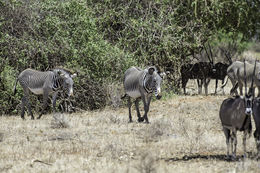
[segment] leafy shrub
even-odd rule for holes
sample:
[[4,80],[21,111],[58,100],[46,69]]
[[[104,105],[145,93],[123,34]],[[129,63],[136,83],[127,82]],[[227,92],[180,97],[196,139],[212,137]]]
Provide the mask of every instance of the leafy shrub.
[[[72,0],[58,1],[48,0],[46,1],[18,1],[2,2],[0,6],[1,16],[4,17],[0,27],[1,40],[0,41],[0,56],[4,63],[1,66],[1,70],[6,65],[11,68],[5,68],[2,73],[9,73],[8,82],[6,77],[0,77],[5,82],[1,82],[2,88],[0,95],[4,99],[10,95],[16,76],[22,71],[27,68],[31,68],[44,71],[49,70],[57,66],[66,67],[79,74],[75,81],[75,97],[72,99],[74,106],[84,109],[95,109],[104,107],[106,104],[107,96],[105,83],[111,81],[120,80],[124,71],[130,66],[136,64],[131,54],[126,53],[103,39],[103,35],[99,33],[91,8],[88,8],[84,2],[79,0]],[[4,113],[10,113],[10,109],[14,109],[14,106],[10,107],[4,102]],[[18,104],[20,100],[18,97],[11,97],[13,102]],[[17,94],[21,99],[22,92],[21,87]]]

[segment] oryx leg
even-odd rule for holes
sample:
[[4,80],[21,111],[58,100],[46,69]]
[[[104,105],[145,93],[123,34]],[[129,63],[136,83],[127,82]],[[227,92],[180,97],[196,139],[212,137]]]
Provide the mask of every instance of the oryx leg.
[[48,96],[49,92],[48,91],[44,91],[43,94],[43,101],[42,110],[40,114],[37,119],[40,119],[43,114],[45,114],[45,111],[47,107]]
[[236,153],[237,141],[236,130],[232,130],[231,135],[231,144],[232,156],[234,160],[236,157]]
[[139,104],[140,98],[137,98],[135,101],[135,106],[137,114],[138,120],[138,122],[143,122],[144,120],[143,116],[142,118],[141,116],[139,108]]
[[[218,83],[218,79],[216,79],[215,86],[215,96],[217,93],[217,89]],[[222,84],[223,86],[223,81]]]
[[202,82],[203,84],[202,80],[198,79],[197,78],[198,90],[198,94],[201,94],[202,92]]
[[205,94],[207,97],[208,93],[208,86],[210,81],[211,80],[206,78],[204,79],[203,80],[205,90]]
[[[225,95],[224,86],[222,89],[222,90],[223,93],[221,94]],[[225,81],[225,80],[223,78],[222,83],[223,86]]]
[[229,152],[230,144],[230,136],[231,138],[230,134],[230,130],[226,128],[223,127],[223,130],[226,138],[227,152],[227,157],[230,158]]
[[128,97],[128,102],[129,116],[129,123],[131,123],[132,122],[131,109],[132,104],[130,96],[126,96]]
[[244,131],[243,138],[243,144],[244,154],[244,158],[246,158],[246,154],[247,156],[246,151],[246,143],[247,131]]
[[184,94],[186,95],[186,87],[188,80],[189,79],[186,79],[182,78],[182,86]]

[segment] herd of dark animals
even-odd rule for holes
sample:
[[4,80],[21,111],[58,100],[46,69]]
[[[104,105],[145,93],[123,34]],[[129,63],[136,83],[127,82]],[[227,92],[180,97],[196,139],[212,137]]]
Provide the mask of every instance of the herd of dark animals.
[[[246,157],[246,136],[251,134],[252,129],[251,118],[251,114],[253,114],[256,129],[254,133],[254,137],[256,142],[257,152],[258,159],[260,155],[260,97],[254,97],[254,76],[251,79],[251,86],[247,93],[247,80],[245,77],[245,91],[244,95],[237,96],[225,99],[222,103],[220,109],[219,114],[226,140],[227,148],[227,157],[231,159],[236,159],[236,150],[237,142],[236,131],[244,131],[243,143],[244,151],[244,157]],[[33,120],[34,119],[28,99],[29,95],[29,91],[37,95],[43,95],[45,99],[42,112],[38,118],[43,114],[47,104],[46,100],[49,94],[53,93],[53,106],[55,111],[56,97],[58,92],[65,89],[70,97],[73,93],[73,82],[72,78],[77,76],[61,69],[56,69],[52,71],[42,72],[36,71],[28,68],[19,75],[15,84],[19,81],[24,91],[24,95],[22,99],[22,111],[21,116],[24,120],[24,110],[26,105]],[[128,97],[129,115],[129,122],[132,122],[131,111],[131,97],[135,100],[135,105],[139,122],[146,121],[144,122],[149,123],[147,115],[148,112],[152,94],[154,93],[157,98],[161,99],[160,91],[161,91],[160,87],[164,74],[160,74],[155,67],[151,66],[143,70],[137,67],[130,67],[125,73],[123,82],[125,91],[125,97]],[[204,84],[206,89],[208,83],[207,78],[221,80],[223,84],[229,65],[221,63],[214,64],[205,62],[201,62],[194,64],[188,64],[181,67],[182,83],[184,94],[186,94],[186,85],[189,79],[197,79],[200,86]],[[140,100],[143,101],[145,113],[143,117],[141,116],[138,105]],[[233,90],[237,88],[239,82],[236,82],[231,90]],[[244,61],[244,78],[246,75],[246,64]],[[229,154],[229,150],[231,144],[232,157]],[[256,68],[256,61],[255,63],[253,73],[254,75]],[[215,94],[217,90],[217,81],[216,83]],[[206,90],[205,89],[207,95],[207,88]]]
[[181,72],[182,86],[184,94],[186,94],[186,86],[189,79],[195,79],[197,80],[198,88],[198,94],[201,94],[202,90],[202,86],[204,83],[205,92],[206,96],[208,93],[208,86],[210,79],[216,79],[215,92],[216,95],[217,91],[218,80],[221,80],[223,85],[224,81],[224,80],[227,74],[227,69],[229,65],[225,63],[219,62],[215,64],[214,64],[210,62],[197,62],[199,63],[191,64],[186,64],[181,67]]
[[[186,85],[189,79],[196,79],[198,84],[199,92],[198,90],[199,95],[201,92],[202,84],[204,84],[205,89],[205,93],[207,96],[207,86],[210,81],[206,79],[216,79],[215,95],[217,91],[217,81],[222,79],[222,87],[226,86],[227,79],[231,80],[233,86],[230,92],[231,95],[235,93],[236,95],[232,97],[225,99],[222,103],[219,112],[220,119],[223,127],[224,134],[226,138],[227,150],[227,155],[228,159],[232,160],[236,160],[237,131],[243,131],[244,135],[243,137],[243,141],[244,157],[246,157],[246,139],[247,135],[251,136],[250,135],[252,131],[251,116],[252,114],[254,120],[256,129],[254,132],[254,136],[256,144],[257,152],[257,158],[260,158],[260,98],[259,96],[260,92],[258,93],[258,97],[255,97],[255,86],[259,88],[259,82],[260,76],[258,71],[256,74],[256,68],[259,72],[259,65],[256,67],[256,60],[253,69],[248,69],[251,67],[246,68],[246,63],[248,67],[253,65],[245,62],[236,61],[231,64],[218,63],[214,65],[209,62],[200,62],[193,64],[187,64],[181,67],[182,87],[185,95],[186,93]],[[250,79],[251,85],[247,93],[247,83]],[[245,93],[243,94],[242,90],[243,84],[245,87]],[[237,91],[238,86],[240,89],[240,97]],[[231,156],[229,150],[231,146],[232,155]],[[226,83],[223,82],[226,77]]]

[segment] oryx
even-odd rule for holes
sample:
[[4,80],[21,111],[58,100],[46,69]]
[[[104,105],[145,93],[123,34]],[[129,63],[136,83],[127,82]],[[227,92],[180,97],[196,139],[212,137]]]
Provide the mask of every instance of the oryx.
[[[231,149],[233,158],[236,158],[236,154],[237,138],[236,133],[237,135],[237,131],[242,131],[244,132],[243,141],[244,152],[244,156],[246,156],[246,140],[247,134],[251,134],[252,129],[251,118],[253,102],[253,88],[254,78],[252,78],[251,86],[248,93],[247,92],[247,85],[245,85],[245,95],[243,96],[238,96],[226,99],[222,102],[219,113],[220,118],[223,128],[224,133],[226,138],[227,150],[227,155],[229,158],[229,152],[230,142],[231,144]],[[244,69],[246,69],[246,64],[244,61]],[[244,70],[244,76],[246,76],[246,70]],[[254,66],[254,70],[253,70],[255,73],[256,66]],[[246,79],[245,82],[246,84]]]

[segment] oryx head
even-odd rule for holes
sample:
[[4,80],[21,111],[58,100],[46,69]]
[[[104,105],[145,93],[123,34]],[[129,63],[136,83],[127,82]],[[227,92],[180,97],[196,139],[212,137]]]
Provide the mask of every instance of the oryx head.
[[[244,78],[245,82],[244,80],[245,84],[245,98],[244,96],[246,111],[245,109],[245,114],[247,115],[251,115],[253,111],[252,112],[253,102],[254,97],[253,88],[254,78],[252,77],[251,85],[247,94],[247,90],[246,77],[246,64],[244,59]],[[256,62],[255,60],[254,71],[253,69],[253,74],[255,74],[256,66]]]
[[62,85],[61,87],[66,91],[68,96],[72,96],[73,94],[73,87],[74,81],[73,83],[73,78],[77,76],[77,74],[76,73],[72,74],[71,74],[68,72],[64,70],[60,70],[59,68],[58,72],[58,76],[59,75],[63,82],[61,85]]
[[163,73],[158,73],[157,69],[155,68],[157,67],[152,66],[146,69],[146,78],[144,82],[145,82],[145,86],[146,90],[151,90],[149,91],[154,92],[155,95],[157,99],[160,99],[161,97],[161,85],[163,77],[167,74]]
[[253,100],[253,95],[251,94],[246,94],[244,98],[245,102],[245,114],[247,115],[251,115],[252,114]]

